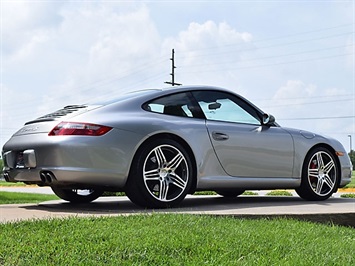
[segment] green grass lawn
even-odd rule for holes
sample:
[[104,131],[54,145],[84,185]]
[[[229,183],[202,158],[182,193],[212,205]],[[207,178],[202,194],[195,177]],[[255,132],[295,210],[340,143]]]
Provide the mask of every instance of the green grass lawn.
[[57,196],[53,195],[39,194],[32,193],[28,193],[8,192],[0,191],[0,204],[9,204],[30,203],[37,203],[45,201],[59,199]]
[[355,230],[350,228],[282,219],[264,219],[256,220],[238,219],[230,217],[219,217],[177,214],[153,214],[98,218],[77,218],[27,221],[0,225],[0,265],[318,265],[355,265],[355,258],[353,253],[355,249]]
[[[6,224],[0,224],[0,265],[187,265],[355,265],[355,259],[353,252],[355,248],[355,229],[293,220],[280,219],[266,220],[268,219],[251,220],[226,217],[198,216],[178,214],[154,214],[106,218],[78,218],[26,221]],[[58,198],[54,195],[24,193],[0,192],[0,204],[19,203],[34,203]]]
[[11,186],[9,187],[18,186],[25,186],[27,185],[22,182],[12,183],[13,182],[0,181],[0,186]]

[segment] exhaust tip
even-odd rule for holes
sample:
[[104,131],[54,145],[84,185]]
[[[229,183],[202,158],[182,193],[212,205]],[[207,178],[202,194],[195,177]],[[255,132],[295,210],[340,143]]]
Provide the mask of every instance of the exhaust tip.
[[46,183],[46,174],[43,172],[40,173],[40,178],[43,183]]
[[40,173],[40,177],[41,181],[45,184],[49,184],[56,180],[55,176],[52,172],[48,171],[44,171]]

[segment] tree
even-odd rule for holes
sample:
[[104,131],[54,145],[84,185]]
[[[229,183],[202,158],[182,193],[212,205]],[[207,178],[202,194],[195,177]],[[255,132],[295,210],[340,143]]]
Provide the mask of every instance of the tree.
[[3,178],[3,161],[0,157],[0,178]]
[[355,151],[353,150],[351,150],[348,154],[352,163],[353,167],[353,170],[355,170]]

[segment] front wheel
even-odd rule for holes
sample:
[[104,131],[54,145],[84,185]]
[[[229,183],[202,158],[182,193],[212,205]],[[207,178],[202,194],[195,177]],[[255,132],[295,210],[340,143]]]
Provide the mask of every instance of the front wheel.
[[103,194],[103,190],[91,189],[65,189],[57,187],[51,187],[52,191],[60,198],[64,200],[68,201],[72,203],[88,203],[98,198]]
[[158,208],[171,207],[175,206],[184,199],[191,187],[193,176],[192,171],[192,164],[188,154],[183,146],[171,139],[154,140],[147,144],[140,149],[133,163],[130,175],[127,182],[126,189],[126,193],[132,202],[143,207],[154,208]]
[[302,198],[308,200],[324,200],[329,198],[337,189],[340,174],[335,156],[327,148],[319,147],[314,149],[306,156],[303,167],[302,171],[302,175],[301,186],[296,189],[297,194]]

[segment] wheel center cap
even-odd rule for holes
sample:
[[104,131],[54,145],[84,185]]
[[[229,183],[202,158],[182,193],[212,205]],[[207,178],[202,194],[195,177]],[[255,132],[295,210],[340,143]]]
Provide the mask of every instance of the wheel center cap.
[[324,176],[325,175],[323,170],[321,170],[319,171],[319,175],[322,179]]
[[160,170],[159,176],[163,178],[166,178],[168,174],[169,174],[167,169],[164,168]]

